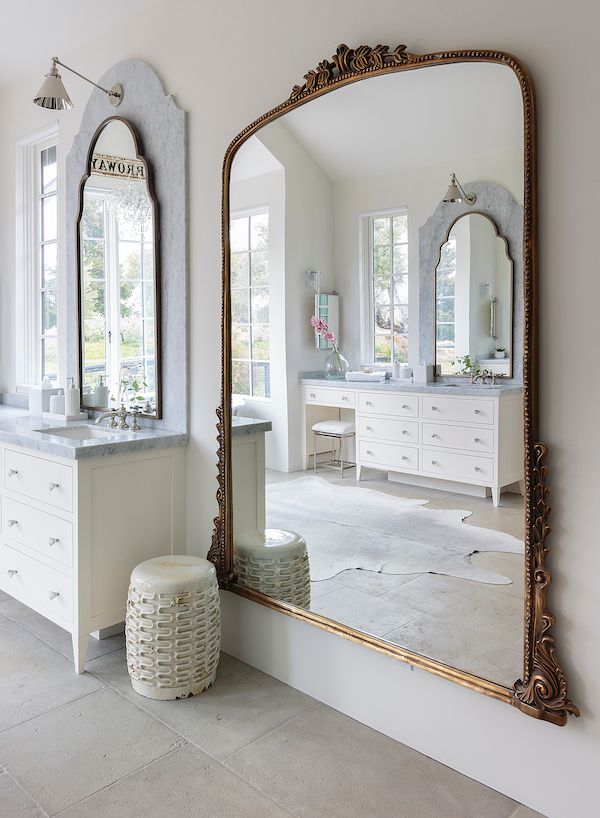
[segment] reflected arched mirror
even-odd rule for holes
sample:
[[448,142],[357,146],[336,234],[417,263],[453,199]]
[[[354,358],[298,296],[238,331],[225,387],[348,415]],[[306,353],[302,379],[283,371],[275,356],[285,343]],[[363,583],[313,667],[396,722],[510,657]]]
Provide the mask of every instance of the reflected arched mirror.
[[436,271],[436,363],[441,366],[441,375],[460,375],[465,370],[477,366],[500,375],[512,376],[512,296],[513,265],[507,251],[507,243],[498,233],[496,226],[490,218],[480,213],[471,213],[458,218],[451,228],[447,240],[441,247],[440,258]]
[[144,416],[161,418],[160,382],[158,213],[148,163],[142,155],[138,136],[131,123],[119,118],[111,118],[100,126],[91,143],[86,176],[82,182],[80,214],[78,220],[80,315],[80,349],[82,401],[85,408],[103,408],[122,405],[139,409]]

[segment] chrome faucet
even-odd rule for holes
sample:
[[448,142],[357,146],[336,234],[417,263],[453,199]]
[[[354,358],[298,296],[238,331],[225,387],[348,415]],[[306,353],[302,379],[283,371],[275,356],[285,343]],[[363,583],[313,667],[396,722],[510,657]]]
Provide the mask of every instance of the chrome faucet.
[[[114,429],[118,428],[124,431],[130,428],[133,431],[139,431],[141,428],[137,421],[140,411],[137,407],[132,410],[127,410],[123,403],[118,410],[109,410],[103,413],[96,419],[95,423],[100,424],[105,418],[111,418],[107,427]],[[127,421],[128,416],[133,419],[130,427]]]

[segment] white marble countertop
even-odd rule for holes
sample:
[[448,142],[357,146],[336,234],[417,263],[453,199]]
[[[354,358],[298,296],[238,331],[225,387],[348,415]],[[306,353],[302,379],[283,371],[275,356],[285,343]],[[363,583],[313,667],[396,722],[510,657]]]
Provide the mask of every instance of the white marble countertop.
[[324,377],[300,377],[302,385],[324,386],[347,389],[408,393],[414,392],[462,396],[493,397],[505,395],[518,394],[522,393],[522,386],[518,384],[506,384],[498,383],[494,386],[486,385],[472,385],[466,380],[465,384],[453,382],[438,382],[427,384],[412,384],[409,379],[385,380],[380,382],[364,381],[347,381],[343,379],[328,379]]
[[[92,422],[76,421],[62,423],[58,421],[48,422],[39,417],[29,416],[27,410],[0,404],[0,441],[10,444],[70,459],[127,454],[136,451],[187,445],[189,436],[185,433],[141,428],[139,432],[108,430],[105,425],[97,426]],[[48,433],[44,430],[79,426],[91,426],[111,433],[105,437],[79,440]],[[143,428],[143,417],[139,423]]]
[[232,436],[237,436],[247,434],[255,434],[261,432],[267,432],[272,430],[272,425],[271,421],[239,416],[232,416]]

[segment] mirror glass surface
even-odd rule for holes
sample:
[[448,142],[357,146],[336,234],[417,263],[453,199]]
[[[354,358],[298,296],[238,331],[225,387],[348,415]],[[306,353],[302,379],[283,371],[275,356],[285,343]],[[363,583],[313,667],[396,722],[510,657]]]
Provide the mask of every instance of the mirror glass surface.
[[[463,217],[459,205],[444,204],[446,245],[434,248],[432,269],[424,270],[418,230],[436,211],[454,172],[467,190],[472,182],[500,185],[523,203],[523,109],[519,83],[507,65],[459,63],[371,77],[337,88],[268,122],[242,143],[233,160],[230,185],[233,560],[239,583],[415,653],[509,687],[522,674],[524,598],[523,415],[522,383],[471,384],[467,378],[419,382],[433,355],[437,316],[438,355],[450,375],[449,361],[466,354],[488,357],[496,346],[512,349],[516,332],[511,309],[513,271],[503,238],[503,225],[474,212]],[[426,273],[433,282],[425,307],[428,331],[419,326],[419,282]],[[496,338],[491,337],[491,299],[496,298]],[[451,313],[453,349],[448,343]],[[454,297],[453,310],[441,301]]]
[[452,226],[448,239],[441,248],[439,264],[436,269],[436,361],[443,375],[458,374],[463,367],[466,355],[483,368],[506,375],[511,375],[512,303],[512,261],[508,255],[506,241],[498,235],[494,221],[478,212],[460,217]]
[[82,194],[82,208],[79,222],[81,319],[82,402],[85,407],[105,408],[123,403],[128,407],[136,407],[146,415],[158,418],[160,367],[158,353],[158,283],[155,204],[149,190],[148,165],[137,153],[132,129],[123,120],[112,119],[103,127],[93,147],[89,171]]

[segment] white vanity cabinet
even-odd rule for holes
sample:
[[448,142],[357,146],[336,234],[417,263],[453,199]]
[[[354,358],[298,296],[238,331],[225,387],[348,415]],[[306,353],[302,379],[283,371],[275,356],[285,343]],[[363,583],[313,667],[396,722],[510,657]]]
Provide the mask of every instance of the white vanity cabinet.
[[[307,444],[310,437],[310,425],[315,417],[314,406],[324,406],[324,413],[330,413],[333,408],[354,408],[356,428],[356,479],[360,481],[362,468],[374,468],[388,472],[391,480],[397,475],[407,482],[437,486],[429,480],[446,481],[444,488],[467,491],[473,486],[491,490],[494,507],[498,506],[501,488],[521,481],[523,477],[523,418],[522,391],[518,389],[498,389],[473,395],[473,391],[459,386],[424,390],[401,391],[401,387],[387,386],[376,389],[365,387],[307,385],[302,387],[304,412],[303,435],[305,450],[305,464],[308,469],[310,454]],[[457,394],[447,394],[453,388]]]
[[0,443],[1,476],[0,481],[1,518],[0,531],[0,588],[72,634],[75,668],[80,674],[84,670],[89,634],[124,622],[130,572],[139,562],[157,556],[185,551],[185,447],[158,448],[127,453],[71,459]]

